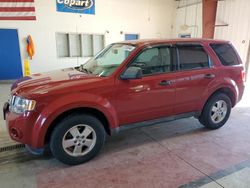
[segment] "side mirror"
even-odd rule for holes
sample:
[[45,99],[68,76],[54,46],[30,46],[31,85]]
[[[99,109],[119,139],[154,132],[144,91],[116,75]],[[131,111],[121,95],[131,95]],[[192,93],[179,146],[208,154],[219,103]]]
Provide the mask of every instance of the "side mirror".
[[143,78],[142,77],[142,69],[140,67],[136,67],[130,66],[132,67],[128,67],[126,70],[120,77],[122,80],[139,79]]

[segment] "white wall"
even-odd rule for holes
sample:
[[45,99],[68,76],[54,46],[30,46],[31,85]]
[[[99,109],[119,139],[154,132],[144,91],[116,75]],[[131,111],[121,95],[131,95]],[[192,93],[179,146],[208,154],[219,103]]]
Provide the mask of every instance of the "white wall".
[[[121,31],[125,33],[139,33],[141,38],[170,38],[172,35],[172,22],[176,8],[176,4],[174,0],[107,0],[96,0],[96,15],[81,15],[77,14],[56,12],[56,0],[35,0],[36,13],[37,21],[0,21],[0,28],[18,28],[22,61],[27,58],[26,49],[26,36],[31,34],[35,43],[36,49],[36,53],[31,63],[31,72],[34,73],[47,71],[55,69],[76,66],[84,62],[84,59],[76,58],[57,58],[56,49],[55,32],[90,33],[105,34],[105,45],[114,42],[124,40],[124,35],[119,32]],[[109,30],[109,34],[105,32]]]
[[216,27],[215,32],[215,38],[220,39],[230,40],[234,44],[242,59],[245,64],[246,62],[247,55],[250,39],[250,1],[248,0],[228,0],[226,1],[219,1],[218,4],[217,13],[216,24],[228,24],[228,26],[220,27]]
[[[173,27],[173,37],[176,38],[181,34],[191,34],[192,39],[193,38],[201,38],[202,36],[202,4],[200,0],[183,0],[179,2],[178,1],[176,12],[175,19]],[[183,25],[185,25],[190,26],[186,29],[183,29]]]

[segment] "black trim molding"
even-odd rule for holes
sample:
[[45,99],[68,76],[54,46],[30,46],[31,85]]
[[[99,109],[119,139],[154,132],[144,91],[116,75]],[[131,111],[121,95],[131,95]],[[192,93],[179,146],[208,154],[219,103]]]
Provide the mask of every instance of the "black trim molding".
[[119,127],[112,129],[111,130],[111,135],[119,133],[119,132],[132,129],[137,128],[148,126],[155,125],[155,124],[167,122],[172,121],[179,119],[191,117],[198,117],[200,114],[200,112],[188,112],[190,113],[186,113],[172,116],[166,117],[150,120],[128,124],[119,126]]

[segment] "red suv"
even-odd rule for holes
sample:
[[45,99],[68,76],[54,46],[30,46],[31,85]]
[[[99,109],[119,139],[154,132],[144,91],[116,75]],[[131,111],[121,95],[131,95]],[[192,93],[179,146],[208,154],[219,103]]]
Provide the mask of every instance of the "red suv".
[[25,77],[13,84],[11,94],[11,99],[4,105],[4,115],[11,138],[27,145],[33,152],[48,145],[53,155],[62,162],[73,165],[85,162],[93,158],[101,149],[105,141],[106,135],[111,135],[127,129],[150,125],[160,122],[195,116],[207,129],[217,129],[223,126],[229,118],[231,110],[242,97],[244,89],[244,79],[245,75],[241,60],[237,53],[230,43],[225,41],[198,39],[178,40],[150,40],[128,41],[112,44],[108,46],[87,63],[75,68],[71,68]]

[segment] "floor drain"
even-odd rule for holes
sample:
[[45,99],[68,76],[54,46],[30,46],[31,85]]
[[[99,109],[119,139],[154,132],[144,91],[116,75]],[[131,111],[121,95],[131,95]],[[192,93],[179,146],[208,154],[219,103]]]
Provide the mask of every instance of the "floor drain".
[[23,144],[17,144],[15,145],[8,146],[2,147],[0,149],[0,153],[3,152],[10,151],[18,149],[25,148],[25,145]]

